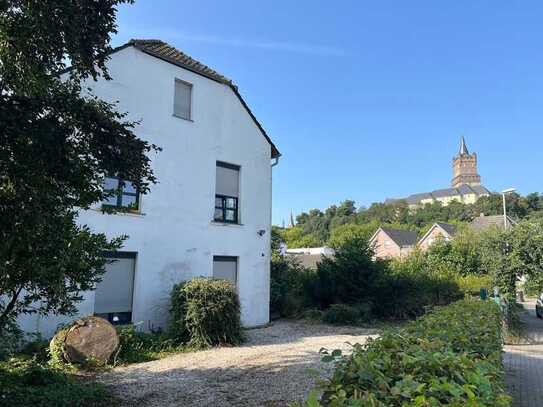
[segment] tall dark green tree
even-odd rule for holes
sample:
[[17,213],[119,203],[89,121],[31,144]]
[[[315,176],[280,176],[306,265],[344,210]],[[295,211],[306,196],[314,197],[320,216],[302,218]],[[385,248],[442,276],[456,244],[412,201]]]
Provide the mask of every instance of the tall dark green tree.
[[[150,155],[159,149],[134,135],[134,124],[126,120],[124,114],[118,113],[115,106],[91,96],[81,96],[84,80],[109,79],[106,66],[110,45],[110,36],[117,31],[115,19],[118,5],[133,2],[129,0],[51,0],[0,0],[0,331],[19,314],[32,312],[69,314],[74,311],[82,292],[93,288],[104,272],[105,261],[102,256],[103,250],[116,250],[122,245],[123,236],[110,240],[77,223],[77,212],[102,200],[111,193],[102,188],[104,176],[113,174],[136,185],[145,194],[156,180],[150,167]],[[73,68],[60,77],[68,63]]]

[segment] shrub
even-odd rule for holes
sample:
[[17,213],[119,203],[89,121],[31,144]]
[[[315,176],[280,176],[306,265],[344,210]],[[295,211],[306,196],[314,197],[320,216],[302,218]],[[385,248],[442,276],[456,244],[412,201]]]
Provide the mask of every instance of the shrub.
[[179,344],[176,340],[163,333],[154,333],[138,332],[133,325],[118,327],[117,331],[119,335],[119,348],[114,361],[115,364],[123,364],[145,362],[159,359],[165,355],[183,350],[183,346]]
[[172,304],[172,319],[171,332],[176,340],[187,343],[190,347],[203,348],[216,345],[231,344],[239,344],[243,338],[240,319],[240,306],[238,297],[233,285],[229,281],[199,277],[174,286],[171,296]]
[[447,273],[431,272],[425,269],[420,263],[421,259],[412,258],[404,261],[391,263],[390,268],[383,276],[379,288],[375,290],[376,297],[374,313],[380,318],[397,318],[401,319],[417,317],[423,314],[428,307],[446,305],[465,297],[456,281],[456,276]]
[[281,258],[282,257],[273,258],[271,263],[270,282],[270,314],[277,314],[282,317],[291,317],[295,316],[305,308],[309,302],[304,288],[308,279],[310,279],[314,272],[303,267],[296,258],[288,256]]
[[316,309],[307,309],[300,314],[300,318],[316,322],[321,322],[323,318],[324,314],[324,312],[320,310]]
[[382,275],[386,269],[385,263],[372,260],[373,253],[368,243],[364,238],[357,236],[345,242],[343,246],[337,248],[334,258],[325,257],[317,266],[317,271],[313,278],[309,279],[305,285],[305,289],[312,301],[313,305],[325,310],[332,304],[346,304],[353,305],[363,300],[370,300],[374,298],[376,288]]
[[353,324],[357,322],[359,318],[359,314],[358,310],[354,307],[344,304],[332,304],[324,313],[323,318],[323,322],[333,324]]
[[378,339],[369,341],[366,345],[355,344],[352,355],[344,357],[338,349],[324,358],[338,361],[334,373],[322,386],[323,393],[320,403],[314,394],[305,406],[432,406],[447,405],[462,406],[466,405],[509,406],[511,400],[504,390],[501,350],[501,314],[495,303],[488,301],[463,300],[446,307],[440,308],[409,324],[404,328],[386,332]]
[[84,384],[74,377],[58,369],[39,363],[34,359],[27,359],[16,358],[0,363],[0,405],[5,406],[32,407],[38,406],[43,407],[55,407],[112,406],[114,402],[104,386],[97,384]]
[[18,326],[13,320],[9,320],[5,325],[4,329],[0,330],[0,361],[7,359],[11,356],[22,346],[23,342],[23,333]]
[[457,277],[456,282],[463,293],[467,297],[479,297],[481,288],[486,289],[488,294],[490,294],[492,290],[492,278],[487,275],[467,275],[465,276]]

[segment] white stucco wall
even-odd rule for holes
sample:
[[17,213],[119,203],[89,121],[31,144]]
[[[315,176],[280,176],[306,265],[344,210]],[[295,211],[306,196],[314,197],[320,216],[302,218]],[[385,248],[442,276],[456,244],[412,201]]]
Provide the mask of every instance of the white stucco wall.
[[[134,288],[133,322],[143,321],[144,328],[166,326],[168,320],[169,294],[174,283],[196,276],[211,276],[213,255],[238,256],[238,288],[242,309],[242,323],[248,327],[267,323],[269,318],[269,275],[271,220],[271,147],[233,92],[229,87],[128,47],[112,55],[108,65],[113,80],[89,83],[98,97],[110,101],[119,101],[119,110],[129,113],[128,119],[141,121],[135,132],[140,137],[162,147],[163,151],[152,157],[152,167],[160,183],[151,187],[151,192],[140,199],[141,214],[106,215],[95,209],[80,214],[79,222],[111,237],[126,234],[130,237],[122,250],[137,252]],[[240,226],[213,223],[216,167],[217,160],[240,165]],[[172,115],[175,77],[192,83],[192,121],[183,120]],[[29,316],[20,318],[21,326],[28,331],[39,330],[46,335],[52,334],[59,322],[65,322],[67,318],[40,318]],[[94,307],[94,293],[86,293],[86,298],[80,305],[80,315],[92,315]],[[260,230],[265,230],[263,237],[256,234]]]

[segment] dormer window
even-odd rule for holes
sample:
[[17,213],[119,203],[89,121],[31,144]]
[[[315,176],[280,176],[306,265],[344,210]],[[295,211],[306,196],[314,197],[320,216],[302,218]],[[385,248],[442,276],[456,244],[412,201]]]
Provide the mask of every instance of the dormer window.
[[136,186],[131,182],[122,180],[117,177],[106,177],[104,181],[104,191],[112,193],[112,194],[103,201],[103,206],[111,208],[123,208],[136,211],[139,210],[139,192]]
[[186,82],[179,79],[175,79],[174,99],[173,114],[175,116],[187,120],[191,120],[192,88],[192,84]]

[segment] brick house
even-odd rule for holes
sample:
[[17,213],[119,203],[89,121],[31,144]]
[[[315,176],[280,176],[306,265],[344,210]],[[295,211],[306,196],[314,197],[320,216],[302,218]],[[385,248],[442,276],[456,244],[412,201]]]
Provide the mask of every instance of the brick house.
[[441,239],[447,241],[451,240],[456,233],[457,229],[455,225],[439,222],[435,222],[428,231],[420,240],[418,244],[421,251],[426,251],[436,240]]
[[417,243],[417,232],[388,228],[384,228],[380,227],[370,239],[370,245],[373,249],[375,258],[383,259],[398,258],[405,258],[413,251]]

